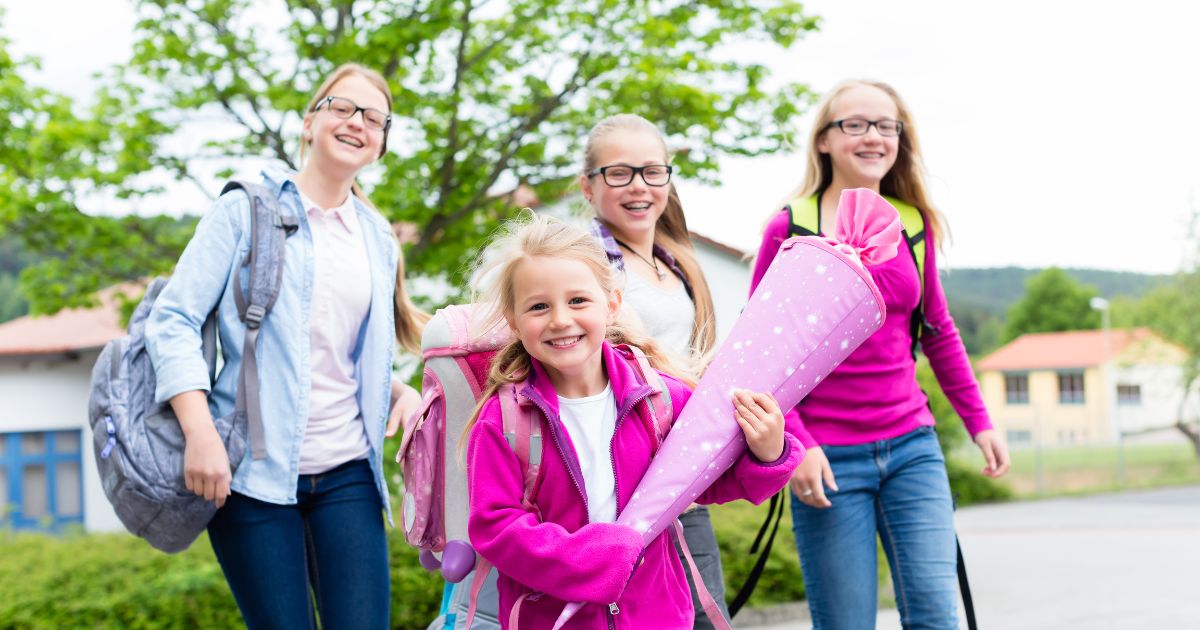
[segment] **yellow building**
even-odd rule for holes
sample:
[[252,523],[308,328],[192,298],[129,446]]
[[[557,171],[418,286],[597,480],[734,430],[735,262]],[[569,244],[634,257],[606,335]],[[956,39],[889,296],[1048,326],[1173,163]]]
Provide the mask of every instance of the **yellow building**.
[[[1011,446],[1093,444],[1114,442],[1120,434],[1139,433],[1174,424],[1183,395],[1180,366],[1187,353],[1145,327],[1129,330],[1112,330],[1110,339],[1100,330],[1026,334],[1005,345],[978,363],[982,395],[997,429],[1004,431]],[[1189,406],[1193,413],[1197,402],[1192,399]]]

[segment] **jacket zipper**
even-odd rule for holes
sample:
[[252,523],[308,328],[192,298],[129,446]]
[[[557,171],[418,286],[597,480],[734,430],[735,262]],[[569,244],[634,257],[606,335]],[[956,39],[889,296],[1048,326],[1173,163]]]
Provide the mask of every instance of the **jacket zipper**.
[[[624,420],[635,407],[639,403],[649,397],[654,392],[650,392],[633,399],[619,414],[614,424],[613,436],[610,440],[610,460],[614,477],[614,495],[618,509],[620,505],[619,481],[613,445],[617,432]],[[615,616],[621,611],[616,601],[608,604],[606,617],[609,630],[615,630],[616,626]]]
[[[620,425],[637,404],[653,394],[653,389],[627,402],[623,410],[619,410],[618,416],[614,424],[613,437],[610,441],[610,462],[612,466],[614,477],[614,494],[618,507],[620,503],[619,488],[613,443]],[[551,418],[555,418],[540,399],[540,396],[532,397],[524,396],[538,407],[549,422],[556,446],[561,456],[565,457],[565,448]],[[565,466],[574,486],[583,501],[585,509],[586,521],[591,523],[587,497],[571,466]],[[621,611],[616,601],[607,605],[606,616],[608,630],[616,630],[615,616]]]

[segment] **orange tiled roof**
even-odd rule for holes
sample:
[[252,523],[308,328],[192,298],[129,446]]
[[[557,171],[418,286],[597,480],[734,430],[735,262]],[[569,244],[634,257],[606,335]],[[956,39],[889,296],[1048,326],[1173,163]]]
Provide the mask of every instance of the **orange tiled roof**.
[[64,309],[51,316],[27,316],[0,324],[0,356],[54,355],[96,349],[104,346],[109,341],[126,333],[120,324],[119,303],[114,294],[132,287],[132,285],[121,285],[101,292],[98,298],[100,305],[90,308]]
[[[1103,330],[1078,331],[1025,334],[1002,347],[980,361],[977,366],[979,370],[1020,370],[1092,367],[1102,364],[1105,359],[1105,343]],[[1115,329],[1111,331],[1113,357],[1117,356],[1132,343],[1151,337],[1157,338],[1156,334],[1148,328],[1141,327],[1133,329]]]

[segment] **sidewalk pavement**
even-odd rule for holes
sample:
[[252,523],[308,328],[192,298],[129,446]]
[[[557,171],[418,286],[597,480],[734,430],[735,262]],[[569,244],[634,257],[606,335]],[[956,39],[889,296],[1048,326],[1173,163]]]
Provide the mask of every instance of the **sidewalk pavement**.
[[[1200,496],[1200,485],[1173,488],[968,507],[959,511],[956,520],[972,589],[979,626],[986,630],[1016,628],[1027,630],[1086,628],[1093,630],[1140,628],[1179,630],[1200,628]],[[773,616],[740,615],[734,627],[779,630],[811,627],[805,604],[799,602],[768,610]],[[900,628],[898,611],[880,610],[876,628]],[[756,620],[760,625],[743,625]]]

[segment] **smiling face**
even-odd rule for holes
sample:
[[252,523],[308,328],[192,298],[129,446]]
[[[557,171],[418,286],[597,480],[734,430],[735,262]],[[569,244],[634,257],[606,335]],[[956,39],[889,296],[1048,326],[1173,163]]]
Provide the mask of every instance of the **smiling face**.
[[[900,137],[882,137],[873,125],[865,135],[851,136],[834,126],[825,130],[818,138],[817,148],[820,153],[829,155],[832,168],[832,187],[841,189],[863,187],[878,191],[880,183],[896,162],[900,143]],[[847,89],[835,98],[830,109],[830,121],[857,118],[870,121],[889,120],[899,120],[898,106],[889,95],[881,89],[867,85],[857,85]]]
[[[589,177],[586,173],[579,178],[583,193],[599,219],[605,223],[619,240],[641,242],[652,236],[656,223],[666,209],[670,186],[648,186],[640,174],[635,176],[629,185],[618,187],[608,185],[601,174]],[[654,131],[638,129],[616,129],[605,136],[593,150],[592,169],[616,165],[640,167],[655,164],[667,164],[666,152],[660,137]]]
[[620,306],[619,292],[606,292],[589,265],[578,259],[563,257],[533,256],[521,260],[512,271],[512,311],[504,315],[527,352],[544,367],[560,396],[579,397],[598,393],[605,385],[601,350],[608,324],[612,322]]
[[[349,118],[340,118],[331,111],[329,103],[324,102],[317,111],[307,113],[304,119],[304,137],[309,146],[310,159],[314,165],[328,172],[343,176],[356,174],[359,170],[379,157],[383,148],[384,130],[368,127],[363,120],[364,112],[356,112]],[[358,107],[375,109],[386,114],[390,110],[386,94],[360,74],[349,74],[333,83],[326,95],[349,100]]]

